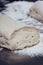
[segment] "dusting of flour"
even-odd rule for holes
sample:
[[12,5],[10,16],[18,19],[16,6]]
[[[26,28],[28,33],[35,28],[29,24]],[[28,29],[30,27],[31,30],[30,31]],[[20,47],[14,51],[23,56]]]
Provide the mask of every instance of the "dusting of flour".
[[22,19],[26,19],[27,17],[27,15],[29,12],[30,7],[33,5],[33,2],[21,1],[16,1],[12,3],[7,5],[5,5],[9,7],[3,12],[6,14],[12,18],[12,19],[18,21],[16,20]]

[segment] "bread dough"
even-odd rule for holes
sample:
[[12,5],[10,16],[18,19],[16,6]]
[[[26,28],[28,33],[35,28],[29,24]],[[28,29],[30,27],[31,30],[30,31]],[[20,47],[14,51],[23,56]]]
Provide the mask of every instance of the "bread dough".
[[11,39],[12,35],[15,31],[16,30],[24,26],[26,24],[19,23],[13,20],[6,15],[4,13],[4,15],[0,13],[0,36],[3,36],[7,38],[7,39]]
[[19,23],[15,22],[7,16],[6,15],[2,15],[1,13],[0,18],[0,46],[3,47],[7,48],[11,50],[21,49],[32,46],[38,43],[40,39],[40,34],[39,29],[36,28],[36,27],[23,24],[24,23]]
[[43,1],[36,1],[30,9],[30,13],[29,11],[30,15],[31,16],[36,19],[43,23]]

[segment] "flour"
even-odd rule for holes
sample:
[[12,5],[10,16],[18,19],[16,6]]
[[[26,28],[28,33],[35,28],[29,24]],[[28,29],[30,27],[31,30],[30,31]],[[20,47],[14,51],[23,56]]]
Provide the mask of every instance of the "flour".
[[29,3],[29,2],[22,1],[16,2],[16,1],[12,3],[7,5],[5,5],[9,7],[3,12],[12,18],[13,20],[26,19],[27,17],[27,15],[31,6],[33,5],[33,2]]

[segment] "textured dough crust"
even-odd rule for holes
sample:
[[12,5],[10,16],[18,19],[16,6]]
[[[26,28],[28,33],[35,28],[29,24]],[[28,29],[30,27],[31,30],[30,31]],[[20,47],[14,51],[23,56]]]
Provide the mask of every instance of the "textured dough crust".
[[30,9],[30,13],[29,11],[30,16],[31,16],[36,19],[43,23],[43,1],[36,1]]
[[22,49],[26,47],[30,47],[38,43],[40,39],[39,30],[36,28],[32,26],[25,26],[23,27],[17,31],[15,33],[15,37],[11,40],[13,48],[12,46],[13,49],[14,47],[14,45],[13,45],[15,42],[16,49]]

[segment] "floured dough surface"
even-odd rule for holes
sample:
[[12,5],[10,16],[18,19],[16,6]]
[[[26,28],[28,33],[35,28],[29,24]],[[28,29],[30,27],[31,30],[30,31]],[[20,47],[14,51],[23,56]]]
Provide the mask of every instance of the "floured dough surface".
[[30,9],[30,16],[31,16],[36,19],[42,22],[43,22],[43,1],[36,1]]
[[36,28],[36,27],[23,24],[24,23],[19,23],[15,22],[11,19],[5,15],[3,15],[3,17],[1,13],[0,18],[1,16],[0,20],[1,20],[0,23],[0,46],[3,47],[7,48],[11,50],[21,49],[32,46],[38,43],[40,39],[40,34],[39,29]]
[[[38,29],[35,29],[34,27],[30,27],[26,26],[24,27],[19,30],[15,32],[15,36],[11,41],[13,45],[15,42],[16,49],[21,49],[32,46],[38,43],[39,41],[40,36],[39,33]],[[14,49],[14,44],[13,47]]]

